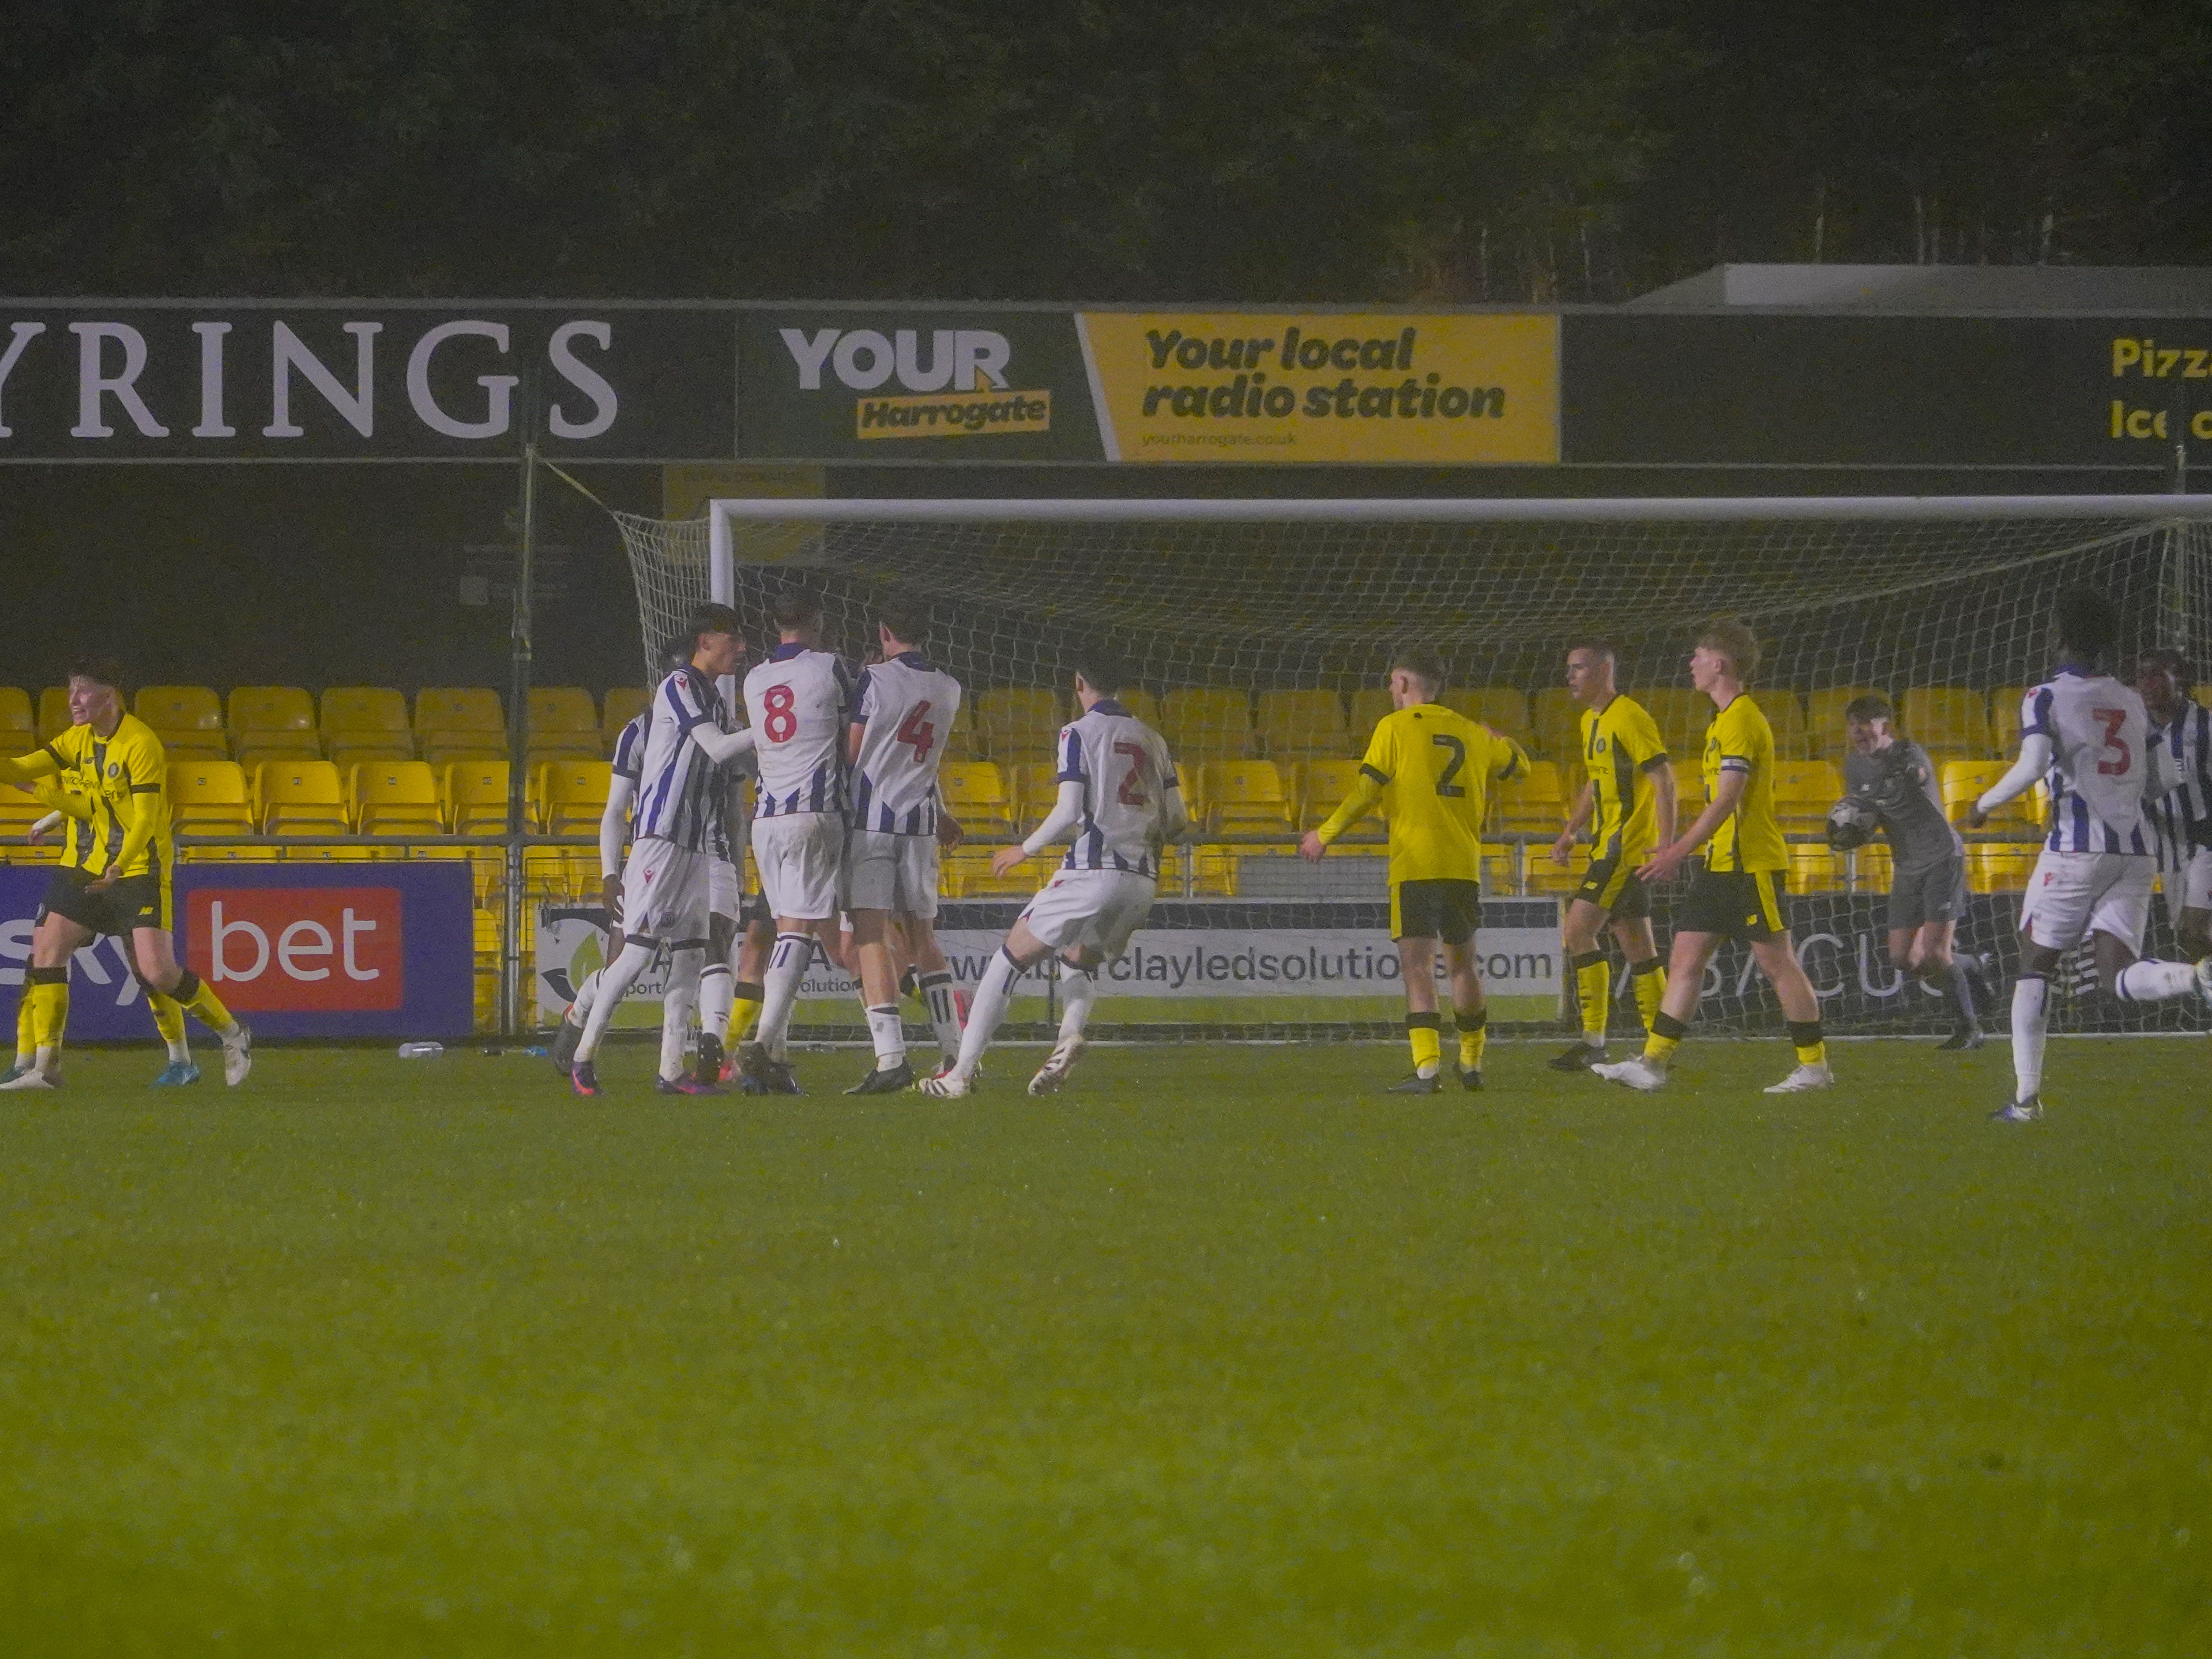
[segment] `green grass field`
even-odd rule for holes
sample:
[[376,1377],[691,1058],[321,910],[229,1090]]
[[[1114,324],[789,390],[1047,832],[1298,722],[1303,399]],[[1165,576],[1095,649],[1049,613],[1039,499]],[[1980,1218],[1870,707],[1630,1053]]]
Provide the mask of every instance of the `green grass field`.
[[[1486,1095],[1385,1099],[1403,1054],[1386,1047],[1100,1050],[1057,1100],[1020,1094],[1036,1050],[1007,1051],[974,1100],[658,1100],[642,1048],[610,1051],[603,1102],[568,1098],[539,1059],[269,1050],[247,1089],[156,1096],[148,1054],[74,1055],[68,1092],[0,1105],[0,1622],[20,1656],[173,1655],[2200,1655],[2212,1650],[2212,1049],[2185,1040],[2054,1042],[2044,1124],[1985,1123],[2010,1078],[2002,1046],[1961,1060],[1905,1043],[1841,1044],[1832,1094],[1767,1099],[1788,1059],[1778,1042],[1692,1044],[1669,1092],[1650,1099],[1542,1069],[1552,1045],[1498,1045]],[[849,1053],[803,1060],[809,1086],[834,1090],[866,1062]]]

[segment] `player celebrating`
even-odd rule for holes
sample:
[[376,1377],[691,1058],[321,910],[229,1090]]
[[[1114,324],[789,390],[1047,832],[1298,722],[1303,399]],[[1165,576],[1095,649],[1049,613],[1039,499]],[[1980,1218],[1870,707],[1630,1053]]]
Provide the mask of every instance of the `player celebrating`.
[[2011,1009],[2015,1092],[1991,1117],[2006,1122],[2032,1121],[2044,1115],[2039,1092],[2046,1032],[2049,976],[2067,951],[2092,934],[2100,986],[2123,1003],[2168,1000],[2197,992],[2212,1003],[2212,959],[2197,965],[2137,959],[2148,920],[2158,832],[2143,809],[2170,786],[2165,747],[2154,744],[2142,698],[2103,670],[2117,642],[2119,619],[2112,602],[2094,590],[2075,586],[2058,594],[2055,611],[2059,671],[2051,680],[2030,690],[2022,701],[2021,754],[2010,771],[1981,796],[1968,815],[1969,828],[1981,829],[1991,811],[2048,776],[2053,824],[2038,860],[2021,908],[2021,966]]
[[1435,650],[1417,645],[1398,652],[1386,678],[1395,711],[1377,722],[1352,792],[1322,825],[1304,836],[1301,853],[1318,863],[1330,843],[1379,803],[1389,821],[1392,935],[1398,946],[1414,1072],[1387,1091],[1427,1095],[1441,1088],[1441,1042],[1435,977],[1436,957],[1441,943],[1453,994],[1460,1051],[1455,1073],[1464,1090],[1481,1090],[1487,1013],[1474,946],[1480,920],[1480,828],[1490,781],[1526,773],[1528,758],[1517,743],[1437,703],[1447,671]]
[[1668,968],[1666,993],[1641,1056],[1592,1068],[1595,1075],[1647,1092],[1664,1086],[1670,1060],[1695,1014],[1705,969],[1723,939],[1743,940],[1780,1001],[1799,1064],[1766,1093],[1796,1092],[1832,1085],[1817,998],[1796,956],[1783,914],[1782,890],[1789,858],[1773,801],[1774,746],[1771,726],[1746,689],[1759,665],[1759,647],[1749,629],[1734,619],[1722,619],[1702,632],[1689,662],[1692,684],[1711,699],[1717,710],[1708,727],[1702,766],[1708,804],[1686,832],[1654,854],[1637,872],[1648,883],[1670,878],[1693,852],[1706,847],[1705,862],[1680,910]]
[[723,815],[716,769],[753,750],[753,732],[732,729],[715,681],[734,672],[745,655],[738,617],[726,606],[711,603],[695,609],[687,626],[688,658],[662,681],[651,702],[631,848],[624,866],[617,916],[623,930],[623,950],[605,973],[575,1051],[571,1079],[576,1094],[591,1097],[599,1092],[594,1062],[596,1049],[629,988],[665,943],[672,951],[671,985],[696,985],[708,942],[711,862]]
[[954,1066],[917,1085],[922,1092],[944,1099],[968,1096],[980,1062],[1007,1009],[1014,981],[1055,951],[1060,952],[1063,1018],[1055,1047],[1027,1086],[1031,1096],[1054,1092],[1062,1085],[1085,1047],[1085,1031],[1097,992],[1097,969],[1121,955],[1153,902],[1161,847],[1186,835],[1188,822],[1165,741],[1115,700],[1126,681],[1120,665],[1094,651],[1079,659],[1073,681],[1079,716],[1059,733],[1057,802],[1045,820],[1019,845],[1002,848],[993,857],[994,872],[1004,875],[1072,831],[1073,840],[1062,866],[1024,910],[977,984]]
[[940,828],[953,827],[940,811],[938,776],[944,752],[939,735],[951,732],[963,690],[953,677],[932,665],[919,648],[927,620],[920,608],[895,600],[879,608],[877,621],[883,659],[860,672],[848,739],[848,757],[854,770],[846,877],[864,1000],[875,1052],[875,1067],[847,1093],[860,1095],[901,1091],[913,1084],[898,1005],[898,974],[890,933],[895,918],[906,937],[947,1070],[957,1061],[960,1041],[950,968],[935,938]]
[[1583,1021],[1583,1039],[1549,1062],[1553,1070],[1576,1072],[1604,1060],[1611,992],[1610,966],[1597,939],[1608,921],[1627,962],[1639,1011],[1647,1030],[1658,1011],[1666,982],[1650,924],[1649,897],[1636,872],[1655,846],[1672,842],[1675,828],[1677,794],[1673,770],[1656,724],[1644,707],[1616,689],[1616,653],[1608,642],[1591,639],[1570,647],[1565,663],[1569,696],[1581,706],[1581,748],[1589,779],[1551,853],[1554,864],[1565,865],[1576,840],[1589,825],[1594,856],[1564,918],[1564,944],[1576,981]]
[[68,689],[73,724],[31,755],[0,763],[0,782],[31,783],[46,777],[61,777],[68,792],[86,797],[90,814],[74,823],[36,919],[24,994],[32,1009],[33,1063],[0,1083],[9,1091],[57,1087],[69,1000],[69,965],[73,954],[102,933],[125,937],[138,977],[202,1019],[223,1042],[227,1083],[240,1085],[251,1071],[251,1035],[199,977],[175,962],[171,881],[173,866],[165,750],[154,732],[123,707],[120,669],[109,661],[86,659],[72,666]]
[[2160,648],[2142,653],[2137,663],[2136,684],[2151,724],[2154,743],[2166,752],[2166,775],[2175,781],[2172,788],[2151,807],[2160,822],[2173,863],[2166,889],[2169,907],[2174,908],[2178,949],[2190,960],[2201,961],[2212,955],[2212,710],[2195,702],[2187,661],[2176,651]]
[[[1844,711],[1848,753],[1844,763],[1845,799],[1868,811],[1884,830],[1892,849],[1893,879],[1888,900],[1888,955],[1899,975],[1923,981],[1948,996],[1954,1010],[1954,1030],[1940,1046],[1944,1050],[1976,1050],[1984,1042],[1972,981],[1984,972],[1981,958],[1954,951],[1956,927],[1966,905],[1964,842],[1943,813],[1935,766],[1920,745],[1895,733],[1895,710],[1885,697],[1868,694],[1854,699]],[[1856,840],[1831,817],[1830,845],[1846,851]]]
[[757,1037],[740,1052],[740,1076],[755,1087],[786,1093],[801,1092],[787,1060],[787,1029],[817,941],[833,962],[837,958],[841,881],[845,845],[845,747],[855,690],[850,671],[839,657],[819,647],[823,619],[819,600],[794,587],[781,592],[773,611],[781,643],[745,679],[743,695],[758,739],[759,783],[752,831],[753,849],[764,896],[776,923],[776,942],[764,977],[764,994]]

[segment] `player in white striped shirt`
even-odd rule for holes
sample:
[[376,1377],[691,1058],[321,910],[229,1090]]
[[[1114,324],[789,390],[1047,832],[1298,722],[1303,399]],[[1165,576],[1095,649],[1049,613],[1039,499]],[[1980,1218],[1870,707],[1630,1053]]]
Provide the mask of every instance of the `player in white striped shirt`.
[[1126,681],[1121,665],[1095,652],[1080,659],[1073,684],[1081,714],[1059,734],[1057,803],[1045,821],[1021,845],[1002,848],[994,858],[994,872],[1002,876],[1065,836],[1072,839],[1061,868],[1027,906],[986,969],[971,1003],[956,1065],[917,1085],[925,1093],[946,1099],[965,1097],[1020,975],[1058,951],[1064,1014],[1056,1045],[1028,1087],[1033,1096],[1058,1091],[1085,1046],[1085,1029],[1098,989],[1098,969],[1121,956],[1153,902],[1163,844],[1184,838],[1189,824],[1165,741],[1114,699]]
[[2165,883],[2168,906],[2173,910],[2178,949],[2194,962],[2212,955],[2212,711],[2193,700],[2191,672],[2185,659],[2177,651],[2160,647],[2140,653],[2135,682],[2152,725],[2154,742],[2165,751],[2173,787],[2149,806],[2164,835],[2169,855]]
[[2145,801],[2162,795],[2171,783],[2139,694],[2104,671],[2118,640],[2118,616],[2110,599],[2092,589],[2075,588],[2060,592],[2055,607],[2060,668],[2053,679],[2030,690],[2022,702],[2021,757],[2005,777],[1982,795],[1968,816],[1968,828],[1980,830],[1990,812],[2046,776],[2052,803],[2052,828],[2033,871],[2021,910],[2021,966],[2012,1003],[2014,1097],[1991,1117],[2016,1123],[2039,1118],[2049,976],[2067,951],[2093,935],[2100,984],[2123,1002],[2165,1001],[2196,993],[2212,1003],[2212,963],[2198,965],[2138,959],[2148,918],[2159,832],[2145,814]]

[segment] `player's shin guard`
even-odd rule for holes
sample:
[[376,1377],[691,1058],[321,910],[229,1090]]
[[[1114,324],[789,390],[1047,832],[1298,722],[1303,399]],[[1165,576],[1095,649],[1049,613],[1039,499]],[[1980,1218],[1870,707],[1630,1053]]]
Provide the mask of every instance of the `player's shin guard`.
[[896,1003],[866,1006],[866,1013],[876,1060],[876,1069],[880,1072],[893,1072],[906,1062],[907,1054],[902,1018]]
[[1059,988],[1064,1007],[1059,1033],[1062,1040],[1084,1035],[1100,988],[1096,971],[1081,969],[1062,963]]
[[1663,1067],[1687,1035],[1687,1025],[1661,1010],[1652,1017],[1643,1058],[1652,1065]]
[[173,998],[149,986],[148,989],[149,1006],[157,1029],[166,1045],[169,1060],[173,1063],[189,1062],[190,1057],[184,1009]]
[[34,1062],[40,1070],[50,1072],[58,1059],[67,1023],[69,1003],[69,969],[67,964],[52,968],[29,967],[25,972],[25,997],[33,1011],[32,1036]]
[[31,994],[27,974],[25,989],[19,1000],[15,1061],[18,1069],[27,1069],[34,1063],[36,1045],[35,1030],[36,1024],[34,1000]]
[[1654,1023],[1659,1016],[1667,983],[1663,958],[1656,955],[1642,962],[1630,964],[1632,992],[1643,1023],[1648,1033],[1654,1029]]
[[1407,1031],[1416,1074],[1425,1077],[1437,1076],[1441,1067],[1440,1018],[1435,1012],[1409,1012],[1407,1018]]
[[1590,951],[1571,957],[1586,1045],[1601,1049],[1605,1044],[1609,1013],[1611,975],[1608,960],[1601,951]]
[[2193,965],[2145,959],[2130,964],[2119,974],[2114,984],[2114,994],[2122,1001],[2141,1003],[2165,1001],[2192,994],[2197,987]]
[[2047,981],[2041,976],[2023,975],[2014,983],[2012,1010],[2012,1042],[2016,1084],[2015,1101],[2027,1103],[2039,1093],[2046,1034]]
[[940,1049],[948,1064],[957,1058],[961,1046],[962,1028],[951,974],[941,971],[923,974],[919,980],[920,991]]
[[779,933],[764,977],[764,994],[757,1038],[774,1059],[786,1058],[787,1028],[815,941],[807,933]]
[[1012,987],[1022,970],[1003,948],[994,955],[978,984],[962,1035],[958,1059],[952,1071],[964,1079],[971,1079],[1009,1006]]
[[620,956],[603,971],[599,993],[576,1048],[575,1060],[578,1064],[591,1059],[631,984],[653,960],[656,953],[655,946],[647,942],[627,941]]
[[568,1014],[580,1027],[588,1021],[592,1011],[596,1003],[605,970],[604,967],[592,972],[575,988]]
[[1786,1029],[1800,1064],[1807,1066],[1825,1064],[1826,1055],[1823,1024],[1819,1018],[1808,1022],[1787,1021]]
[[732,1050],[748,1039],[759,1022],[765,988],[759,983],[733,981],[732,988],[733,1000],[727,1018],[724,1048]]
[[1481,1069],[1486,1046],[1486,1007],[1469,1011],[1455,1009],[1455,1015],[1459,1046],[1459,1066],[1462,1071],[1477,1072]]
[[209,986],[190,969],[184,969],[172,994],[179,1005],[219,1036],[226,1036],[236,1030],[239,1024]]
[[686,940],[672,951],[671,970],[665,996],[659,1075],[673,1082],[684,1071],[683,1055],[691,1016],[699,1001],[703,943]]
[[726,962],[709,962],[701,973],[698,1000],[700,1027],[702,1037],[711,1034],[719,1039],[730,1023],[734,999],[733,975]]

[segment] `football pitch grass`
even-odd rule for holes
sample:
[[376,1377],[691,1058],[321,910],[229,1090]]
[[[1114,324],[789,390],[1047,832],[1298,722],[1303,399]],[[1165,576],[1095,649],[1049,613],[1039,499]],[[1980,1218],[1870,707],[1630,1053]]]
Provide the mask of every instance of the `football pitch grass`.
[[1899,1042],[1839,1044],[1836,1091],[1767,1098],[1790,1059],[1780,1042],[1692,1043],[1668,1092],[1649,1098],[1543,1069],[1553,1043],[1494,1046],[1487,1093],[1386,1098],[1403,1050],[1384,1046],[1099,1049],[1057,1099],[1022,1095],[1039,1050],[1004,1050],[972,1100],[843,1099],[861,1056],[802,1056],[807,1099],[671,1101],[646,1092],[647,1050],[611,1050],[604,1100],[569,1098],[542,1059],[270,1049],[245,1090],[150,1091],[149,1053],[75,1054],[67,1091],[0,1105],[0,1623],[19,1655],[2193,1655],[2212,1650],[2212,1048],[2178,1040],[2052,1042],[2048,1120],[2018,1128],[1984,1121],[2010,1081],[2002,1045],[1963,1058]]

